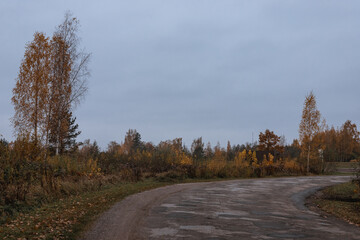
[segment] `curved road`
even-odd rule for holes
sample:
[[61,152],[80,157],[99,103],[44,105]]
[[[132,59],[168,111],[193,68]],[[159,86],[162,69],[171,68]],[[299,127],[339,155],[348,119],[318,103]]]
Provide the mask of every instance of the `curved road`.
[[323,176],[319,177],[302,177],[251,179],[204,183],[180,184],[157,189],[130,196],[117,204],[99,218],[85,235],[83,240],[148,239],[337,239],[360,239],[360,228],[332,217],[326,218],[307,209],[304,205],[304,199],[322,187],[348,181],[350,177],[338,176]]

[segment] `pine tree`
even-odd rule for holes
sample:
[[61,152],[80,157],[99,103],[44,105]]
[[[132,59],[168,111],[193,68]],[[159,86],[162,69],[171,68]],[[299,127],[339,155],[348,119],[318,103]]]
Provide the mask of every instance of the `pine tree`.
[[76,141],[77,136],[81,134],[81,131],[78,130],[79,125],[75,123],[77,118],[73,117],[71,112],[67,113],[64,119],[66,120],[66,124],[61,125],[66,128],[64,129],[66,130],[61,131],[57,134],[55,134],[51,135],[50,142],[50,146],[49,148],[52,154],[62,154],[74,151],[77,148]]
[[141,135],[134,129],[129,129],[127,133],[126,134],[124,142],[124,149],[127,154],[132,154],[136,152],[138,150],[142,150],[143,146],[143,142],[141,140]]

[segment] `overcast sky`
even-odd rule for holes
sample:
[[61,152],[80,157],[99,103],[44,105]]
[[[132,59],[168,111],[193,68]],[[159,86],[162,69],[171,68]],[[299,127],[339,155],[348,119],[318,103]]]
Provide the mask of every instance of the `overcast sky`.
[[318,0],[279,1],[271,0],[258,1],[166,0],[93,1],[3,0],[0,5],[0,132],[7,140],[14,140],[10,120],[14,113],[11,101],[12,92],[27,42],[32,41],[34,32],[39,31],[51,36],[56,26],[61,23],[65,12],[69,10],[81,21],[81,46],[93,54],[90,66],[92,75],[89,79],[89,92],[82,104],[74,111],[82,133],[77,140],[95,139],[104,150],[111,140],[122,142],[127,129],[137,129],[145,140],[156,144],[163,140],[182,137],[186,145],[190,146],[193,139],[202,136],[204,141],[225,146],[228,139],[233,144],[240,144],[257,139],[259,132],[269,128],[279,135],[284,134],[289,144],[298,136],[298,128],[305,97],[312,89],[317,97],[318,108],[329,125],[340,126],[348,119],[360,125],[360,1]]

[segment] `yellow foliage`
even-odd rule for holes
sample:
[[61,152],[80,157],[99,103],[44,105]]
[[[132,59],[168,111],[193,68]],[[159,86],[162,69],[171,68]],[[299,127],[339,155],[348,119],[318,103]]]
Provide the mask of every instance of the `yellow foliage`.
[[241,167],[239,168],[247,167],[249,166],[249,162],[245,160],[247,160],[247,154],[246,150],[242,150],[244,151],[238,153],[235,157],[235,161],[234,159],[235,165],[237,167]]
[[70,174],[75,174],[89,176],[99,175],[101,174],[101,170],[98,166],[97,162],[98,161],[91,158],[85,161],[81,161],[80,159],[62,156],[49,157],[48,162],[52,167],[52,169],[63,169],[65,173]]
[[252,167],[257,168],[261,165],[258,164],[258,160],[256,156],[256,151],[254,151],[252,155],[252,161],[253,159],[252,163]]
[[299,172],[301,169],[300,165],[299,164],[299,163],[294,160],[290,159],[285,159],[284,164],[284,169],[289,172]]
[[90,158],[87,162],[86,169],[88,177],[89,176],[91,176],[99,174],[101,169],[97,167],[97,161]]
[[217,174],[218,174],[219,171],[226,167],[227,163],[225,160],[216,160],[212,159],[214,160],[209,161],[207,165],[207,167],[212,173]]
[[268,160],[265,154],[264,157],[262,164],[261,164],[263,167],[274,166],[274,160],[273,162],[274,158],[274,156],[273,155],[269,153],[268,156]]
[[269,153],[269,165],[274,165],[274,161],[273,163],[274,156],[273,155]]
[[183,165],[189,165],[193,164],[192,159],[189,157],[183,152],[180,155],[179,153],[178,159],[180,160],[180,164]]
[[256,155],[256,151],[254,151],[252,155],[252,159],[255,163],[256,162],[258,161]]

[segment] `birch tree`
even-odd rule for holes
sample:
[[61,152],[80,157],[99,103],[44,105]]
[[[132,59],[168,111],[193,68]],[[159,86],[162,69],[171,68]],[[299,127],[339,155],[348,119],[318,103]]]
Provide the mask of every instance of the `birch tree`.
[[22,60],[19,73],[17,78],[15,89],[14,87],[12,101],[15,110],[15,114],[12,120],[17,136],[25,135],[31,137],[33,141],[37,144],[44,141],[48,131],[49,101],[49,87],[51,80],[51,62],[50,55],[51,47],[48,40],[50,40],[42,33],[36,32],[34,35],[34,40],[27,44],[23,60]]
[[320,129],[320,116],[321,118],[320,112],[317,108],[315,95],[311,91],[306,97],[302,114],[302,119],[299,128],[299,138],[301,142],[301,146],[306,148],[307,154],[307,173],[309,173],[310,157],[311,148],[312,142],[315,136],[319,133]]
[[27,45],[24,57],[13,93],[12,101],[15,109],[15,114],[12,120],[17,135],[29,135],[47,149],[51,148],[55,150],[56,154],[67,146],[73,144],[76,137],[81,132],[77,131],[78,125],[74,123],[76,118],[72,116],[72,111],[80,102],[84,97],[87,90],[87,80],[90,75],[88,68],[88,64],[91,56],[78,48],[80,40],[77,34],[79,27],[79,21],[69,13],[66,13],[64,22],[58,26],[51,40],[42,33],[35,33],[33,41]]
[[51,41],[52,51],[51,57],[52,71],[52,80],[50,88],[50,105],[51,113],[49,116],[49,130],[51,148],[55,149],[57,155],[62,146],[67,133],[70,127],[69,123],[70,111],[70,100],[72,91],[72,87],[70,81],[70,75],[72,64],[68,46],[60,36],[54,35]]
[[55,31],[54,36],[62,39],[67,47],[68,54],[70,55],[71,63],[72,64],[69,76],[70,80],[70,84],[72,89],[71,96],[69,100],[72,108],[76,107],[81,101],[85,96],[88,89],[87,85],[87,81],[90,76],[90,71],[88,67],[89,61],[90,63],[91,54],[84,51],[79,45],[81,40],[78,33],[80,27],[80,23],[78,19],[73,16],[71,12],[66,12],[63,23],[58,26]]
[[88,89],[87,86],[87,80],[90,75],[88,64],[90,60],[91,54],[85,52],[79,49],[80,37],[79,39],[78,33],[80,24],[78,19],[72,16],[71,12],[66,12],[63,23],[57,27],[52,39],[53,51],[53,71],[56,89],[54,97],[54,102],[58,103],[54,107],[54,118],[51,127],[51,140],[52,146],[55,150],[55,154],[57,155],[64,149],[67,144],[74,142],[71,138],[75,138],[80,132],[70,133],[78,125],[70,126],[69,123],[74,123],[76,118],[72,118],[72,112],[84,97]]

